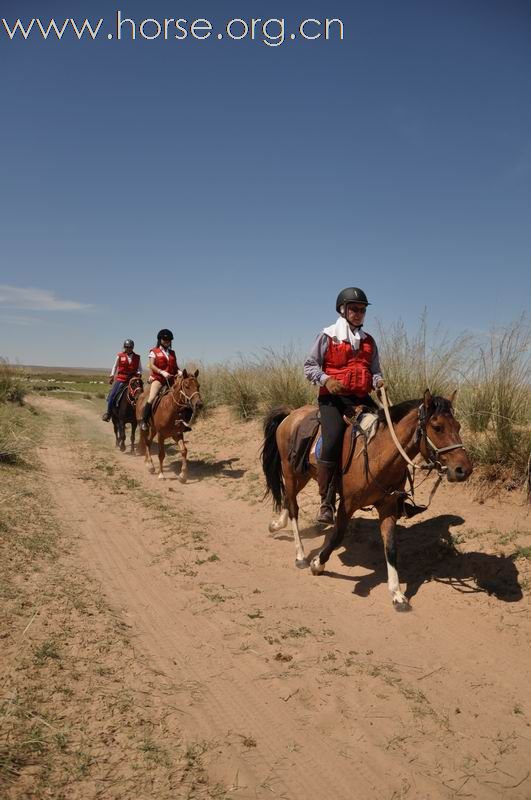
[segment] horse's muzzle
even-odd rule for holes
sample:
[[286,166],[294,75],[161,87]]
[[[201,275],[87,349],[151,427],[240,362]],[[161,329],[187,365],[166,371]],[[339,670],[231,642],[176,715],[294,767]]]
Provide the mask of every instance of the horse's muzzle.
[[469,462],[469,464],[462,464],[451,467],[449,465],[447,468],[446,475],[449,482],[461,482],[465,481],[469,477],[472,472],[472,466]]

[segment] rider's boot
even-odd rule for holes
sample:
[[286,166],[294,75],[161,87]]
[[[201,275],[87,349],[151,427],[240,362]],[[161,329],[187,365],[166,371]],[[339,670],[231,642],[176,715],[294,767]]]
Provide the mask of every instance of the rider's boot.
[[141,430],[146,431],[149,429],[149,418],[151,414],[152,404],[148,400],[144,406],[143,413],[143,417],[142,421],[140,425]]
[[105,411],[105,413],[103,414],[101,419],[106,422],[108,422],[111,418],[109,411]]
[[323,462],[317,461],[317,479],[321,500],[321,504],[316,519],[317,522],[328,524],[333,524],[335,520],[335,489],[333,484],[336,468],[336,464],[332,462]]

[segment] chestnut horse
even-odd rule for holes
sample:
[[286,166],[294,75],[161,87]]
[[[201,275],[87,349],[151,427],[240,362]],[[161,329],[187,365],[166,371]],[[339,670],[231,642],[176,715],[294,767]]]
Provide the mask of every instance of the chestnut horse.
[[[164,479],[163,468],[163,463],[165,456],[165,440],[169,438],[173,439],[180,449],[182,460],[182,468],[178,478],[184,484],[187,479],[187,449],[184,440],[184,431],[188,429],[187,423],[193,420],[203,405],[199,390],[198,369],[191,375],[184,369],[166,393],[157,401],[150,418],[148,431],[141,431],[140,440],[140,453],[145,456],[145,462],[155,471],[150,451],[151,443],[156,435],[158,440],[159,479]],[[149,394],[146,390],[137,404],[136,415],[138,421],[142,420],[144,406]]]
[[[365,446],[360,436],[355,443],[354,454],[350,453],[350,426],[346,431],[343,444],[341,475],[338,484],[340,499],[335,526],[321,550],[310,562],[313,575],[321,574],[333,550],[339,547],[347,529],[349,520],[357,509],[373,505],[378,512],[387,565],[388,587],[396,610],[409,610],[409,602],[401,590],[398,576],[395,525],[402,511],[408,465],[394,443],[390,431],[380,411],[379,429],[366,447],[366,457],[358,457]],[[434,396],[426,389],[423,399],[404,402],[390,408],[394,431],[400,444],[410,460],[420,453],[428,465],[441,475],[445,473],[450,482],[465,481],[472,473],[472,466],[459,435],[460,425],[454,417],[452,408],[455,392],[450,399]],[[298,528],[298,511],[297,496],[311,477],[316,478],[316,469],[312,464],[304,474],[294,472],[289,460],[289,445],[292,432],[310,410],[315,411],[314,406],[306,406],[295,410],[279,409],[271,412],[265,420],[262,464],[268,491],[272,495],[275,509],[281,515],[269,525],[272,532],[282,529],[291,520],[296,549],[296,565],[302,568],[308,566]]]
[[126,436],[125,426],[129,423],[131,426],[131,436],[130,445],[132,454],[135,450],[135,436],[137,425],[136,411],[135,409],[137,401],[144,388],[142,378],[134,376],[127,382],[127,387],[122,392],[117,405],[113,405],[111,416],[115,435],[116,445],[123,453],[126,448],[125,442]]

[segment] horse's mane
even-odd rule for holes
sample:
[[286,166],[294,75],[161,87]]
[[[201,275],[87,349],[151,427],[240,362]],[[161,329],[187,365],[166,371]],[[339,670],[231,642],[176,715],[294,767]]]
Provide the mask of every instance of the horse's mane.
[[[393,423],[397,423],[401,420],[412,410],[419,407],[423,402],[423,399],[415,399],[402,402],[389,408],[390,416]],[[437,414],[451,413],[451,404],[449,400],[440,396],[432,396],[430,405],[428,410],[430,416]],[[380,409],[378,413],[379,422],[385,424],[386,422],[383,409]]]

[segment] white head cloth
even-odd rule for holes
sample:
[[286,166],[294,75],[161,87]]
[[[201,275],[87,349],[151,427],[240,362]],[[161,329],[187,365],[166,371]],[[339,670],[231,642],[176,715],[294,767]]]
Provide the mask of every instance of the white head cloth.
[[366,335],[360,327],[351,327],[345,318],[339,317],[333,325],[323,329],[323,333],[339,341],[348,341],[354,350],[358,350],[360,346],[360,342]]

